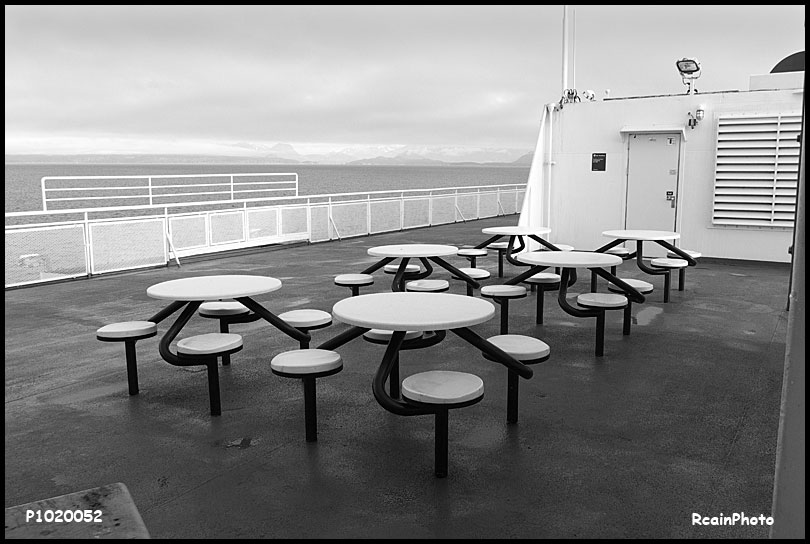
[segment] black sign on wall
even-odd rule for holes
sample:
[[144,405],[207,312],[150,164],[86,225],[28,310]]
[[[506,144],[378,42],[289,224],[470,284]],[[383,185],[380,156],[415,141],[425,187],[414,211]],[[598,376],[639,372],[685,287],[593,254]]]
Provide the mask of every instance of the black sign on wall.
[[592,153],[592,171],[606,171],[606,153]]

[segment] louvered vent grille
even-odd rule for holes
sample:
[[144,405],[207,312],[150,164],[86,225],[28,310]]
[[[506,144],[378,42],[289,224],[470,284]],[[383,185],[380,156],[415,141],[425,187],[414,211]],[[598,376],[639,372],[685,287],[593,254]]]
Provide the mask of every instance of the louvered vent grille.
[[775,114],[719,117],[718,128],[712,223],[716,225],[741,226],[779,227],[790,228],[794,226],[800,146],[798,138],[801,126],[801,114]]

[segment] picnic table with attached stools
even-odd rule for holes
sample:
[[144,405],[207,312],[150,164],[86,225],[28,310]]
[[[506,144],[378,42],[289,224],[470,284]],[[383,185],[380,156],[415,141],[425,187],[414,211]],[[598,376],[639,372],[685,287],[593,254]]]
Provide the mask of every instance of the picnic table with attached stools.
[[[592,317],[597,318],[596,341],[596,347],[595,352],[597,356],[602,356],[604,352],[604,338],[605,316],[606,307],[591,302],[587,307],[577,308],[568,303],[567,296],[567,289],[577,281],[576,268],[587,268],[621,289],[628,302],[634,302],[641,303],[645,300],[644,296],[631,286],[605,269],[620,263],[621,257],[604,253],[593,252],[561,251],[535,251],[521,254],[517,257],[523,262],[530,265],[530,269],[507,281],[506,284],[517,284],[549,267],[560,267],[561,275],[558,297],[558,301],[561,308],[570,315],[583,318]],[[614,302],[610,307],[616,307]]]
[[407,416],[435,414],[435,476],[446,477],[448,465],[448,411],[477,403],[483,398],[483,382],[479,377],[463,370],[431,370],[407,376],[401,383],[402,399],[391,397],[384,384],[390,379],[393,366],[408,331],[444,331],[449,330],[497,362],[516,372],[521,377],[528,380],[532,375],[532,370],[497,346],[477,334],[469,327],[491,320],[495,314],[495,307],[491,302],[475,297],[454,294],[414,292],[392,292],[361,295],[344,299],[335,304],[332,312],[335,319],[353,326],[320,346],[324,349],[334,349],[372,329],[393,331],[384,355],[373,379],[372,390],[375,398],[384,409],[397,415]]
[[[503,259],[505,258],[510,264],[523,268],[525,264],[514,258],[514,254],[521,252],[528,247],[524,238],[528,238],[537,242],[543,247],[553,251],[559,251],[561,249],[544,239],[542,235],[550,233],[551,229],[547,227],[529,226],[498,226],[482,228],[482,233],[491,235],[491,237],[474,247],[476,248],[492,247],[492,244],[500,244],[499,240],[503,237],[508,237],[509,239],[504,248],[495,248],[499,250],[499,277],[503,277]],[[518,246],[514,247],[517,241]]]
[[[458,254],[458,248],[454,246],[435,244],[399,244],[374,247],[368,249],[368,254],[381,259],[361,272],[363,274],[372,274],[397,259],[401,259],[394,276],[392,283],[392,291],[399,292],[405,291],[405,280],[420,280],[429,277],[433,271],[432,262],[449,271],[452,275],[465,281],[467,285],[477,289],[481,285],[466,273],[444,260],[443,257],[454,256]],[[426,270],[414,272],[408,270],[410,258],[418,258]]]
[[264,319],[282,332],[300,343],[307,344],[311,338],[309,334],[297,328],[273,313],[251,297],[272,292],[282,288],[281,280],[266,276],[244,275],[213,275],[181,278],[167,281],[150,286],[147,290],[147,295],[153,298],[172,301],[168,307],[150,320],[154,322],[165,318],[181,309],[181,314],[163,336],[159,344],[159,351],[164,360],[175,366],[207,366],[211,416],[221,415],[221,407],[217,358],[234,353],[242,349],[242,338],[239,334],[223,333],[210,333],[187,337],[177,341],[175,354],[169,347],[203,302],[221,300],[236,300],[253,312],[252,320]]
[[[664,303],[668,302],[671,280],[671,270],[696,265],[695,259],[687,252],[673,245],[668,241],[679,239],[681,235],[677,232],[653,230],[609,230],[602,232],[603,236],[615,239],[594,251],[599,252],[604,252],[627,241],[636,241],[636,260],[638,268],[645,273],[651,275],[664,275]],[[654,242],[668,250],[670,254],[677,255],[680,259],[652,259],[650,267],[643,262],[643,245],[645,241]]]

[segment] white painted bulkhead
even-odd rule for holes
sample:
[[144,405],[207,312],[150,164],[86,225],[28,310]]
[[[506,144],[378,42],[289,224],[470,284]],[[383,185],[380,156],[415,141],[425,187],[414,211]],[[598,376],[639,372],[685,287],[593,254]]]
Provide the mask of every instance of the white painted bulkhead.
[[[595,249],[611,240],[600,234],[606,230],[625,228],[628,180],[628,137],[635,133],[678,133],[682,134],[677,202],[676,229],[682,237],[674,243],[683,248],[698,251],[706,257],[778,262],[791,262],[788,249],[792,242],[792,228],[720,226],[712,224],[712,215],[718,116],[736,114],[802,113],[802,90],[795,89],[740,91],[610,99],[569,103],[552,113],[554,130],[551,136],[549,174],[543,181],[550,202],[540,221],[552,229],[551,238],[554,242],[569,244],[578,249]],[[694,129],[688,126],[688,112],[694,113],[700,104],[705,107],[705,117]],[[605,171],[592,171],[592,155],[605,153]]]

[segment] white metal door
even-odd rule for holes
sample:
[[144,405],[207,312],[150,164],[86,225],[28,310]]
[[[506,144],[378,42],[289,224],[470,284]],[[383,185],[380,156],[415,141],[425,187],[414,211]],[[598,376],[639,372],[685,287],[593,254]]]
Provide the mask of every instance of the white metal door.
[[[679,180],[679,162],[681,142],[681,135],[677,133],[630,133],[628,140],[628,166],[627,197],[625,229],[675,231]],[[665,255],[666,251],[656,243],[644,243],[644,256],[660,257]]]

